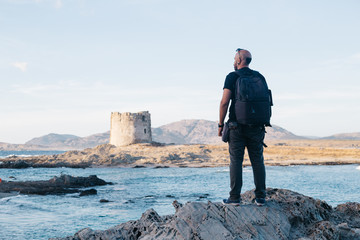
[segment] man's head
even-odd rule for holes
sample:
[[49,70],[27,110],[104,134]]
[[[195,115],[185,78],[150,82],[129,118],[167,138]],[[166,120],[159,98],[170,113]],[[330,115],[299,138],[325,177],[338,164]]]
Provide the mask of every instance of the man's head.
[[236,54],[234,58],[234,69],[236,70],[240,69],[244,67],[248,67],[252,59],[251,53],[247,50],[238,48],[236,51]]

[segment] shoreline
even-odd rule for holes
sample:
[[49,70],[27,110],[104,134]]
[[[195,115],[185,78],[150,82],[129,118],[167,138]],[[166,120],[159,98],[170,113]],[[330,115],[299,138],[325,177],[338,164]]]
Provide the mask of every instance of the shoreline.
[[[14,169],[37,168],[102,168],[152,168],[156,169],[163,168],[207,168],[224,167],[228,167],[230,163],[230,159],[228,163],[205,163],[199,164],[191,163],[169,164],[156,164],[152,163],[136,164],[118,164],[114,165],[102,164],[99,165],[95,164],[73,163],[59,162],[50,164],[48,163],[33,163],[33,159],[28,160],[20,158],[18,159],[13,159],[4,161],[0,160],[0,169]],[[284,167],[289,166],[324,166],[347,165],[360,165],[360,160],[329,160],[320,159],[316,160],[283,160],[279,161],[269,160],[264,160],[265,166],[280,166]],[[243,163],[243,167],[247,167],[251,166],[250,160],[245,160]]]
[[[144,143],[120,147],[116,147],[107,143],[96,147],[80,150],[74,150],[59,154],[24,157],[16,157],[16,156],[0,159],[0,168],[11,168],[18,169],[31,167],[36,168],[55,168],[59,167],[82,168],[127,167],[131,168],[150,167],[156,168],[179,167],[188,168],[221,167],[225,167],[229,166],[229,161],[228,145],[224,143],[219,145],[196,144],[184,145],[164,145]],[[264,149],[264,161],[266,166],[318,165],[337,165],[360,164],[360,141],[345,141],[323,140],[319,141],[315,140],[279,140],[275,141],[267,141],[268,147]],[[243,166],[251,166],[247,153],[245,153]]]

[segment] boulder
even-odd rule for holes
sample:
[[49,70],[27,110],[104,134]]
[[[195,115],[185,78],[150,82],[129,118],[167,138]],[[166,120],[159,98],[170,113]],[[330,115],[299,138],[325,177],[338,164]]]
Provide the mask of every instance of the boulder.
[[85,196],[93,195],[97,195],[97,190],[95,189],[87,189],[89,190],[80,191],[79,197],[80,195],[80,197]]
[[62,161],[57,159],[57,155],[50,156],[44,155],[43,156],[25,157],[22,159],[18,159],[18,157],[14,157],[5,159],[1,161],[0,162],[0,168],[21,169],[33,167],[31,168],[57,168],[61,167],[76,168],[85,168],[90,167],[91,163],[87,162],[74,163]]
[[8,193],[17,192],[21,194],[35,194],[40,195],[59,194],[74,193],[81,192],[80,188],[99,186],[110,184],[113,184],[100,179],[95,175],[91,175],[88,177],[75,177],[68,175],[62,175],[59,177],[55,177],[47,181],[27,181],[23,182],[19,181],[3,181],[0,185],[0,193]]
[[166,216],[159,216],[155,210],[150,209],[143,213],[139,220],[124,223],[103,231],[86,228],[81,230],[74,235],[64,238],[53,238],[53,240],[110,239],[140,239],[144,240],[151,239],[217,239],[221,240],[232,239],[270,239],[274,240],[293,239],[301,240],[308,239],[360,239],[360,230],[359,226],[360,214],[358,210],[360,203],[346,203],[333,208],[325,202],[289,190],[267,188],[267,204],[261,208],[254,204],[254,195],[251,190],[242,195],[243,203],[239,206],[226,206],[221,203],[206,202],[189,202],[183,205],[174,200],[175,214]]

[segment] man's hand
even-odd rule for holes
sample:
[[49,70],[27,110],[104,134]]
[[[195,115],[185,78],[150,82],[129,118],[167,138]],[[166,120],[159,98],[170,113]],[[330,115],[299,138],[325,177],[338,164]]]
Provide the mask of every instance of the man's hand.
[[[225,88],[223,91],[223,95],[220,103],[219,120],[219,124],[222,125],[224,124],[224,120],[227,112],[228,107],[231,97],[231,92],[230,90]],[[222,137],[223,126],[218,128],[218,136]]]
[[222,136],[223,128],[224,127],[219,127],[218,130],[218,136],[222,137],[220,136]]

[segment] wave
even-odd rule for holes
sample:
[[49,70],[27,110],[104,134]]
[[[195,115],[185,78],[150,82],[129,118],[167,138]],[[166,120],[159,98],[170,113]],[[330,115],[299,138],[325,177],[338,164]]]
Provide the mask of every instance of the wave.
[[358,170],[360,170],[360,166],[359,166],[355,168]]
[[27,155],[23,154],[19,155],[12,154],[10,155],[4,156],[0,156],[0,159],[3,159],[13,157],[26,157],[37,156],[41,156],[39,155]]
[[[230,172],[230,169],[225,169],[221,170],[216,170],[216,173],[226,173]],[[252,172],[252,169],[248,167],[244,167],[243,170],[243,172]]]
[[17,157],[29,157],[34,156],[49,155],[60,154],[65,152],[66,151],[61,151],[53,150],[55,151],[50,151],[44,150],[46,151],[6,151],[0,150],[0,159],[2,159],[16,156]]

